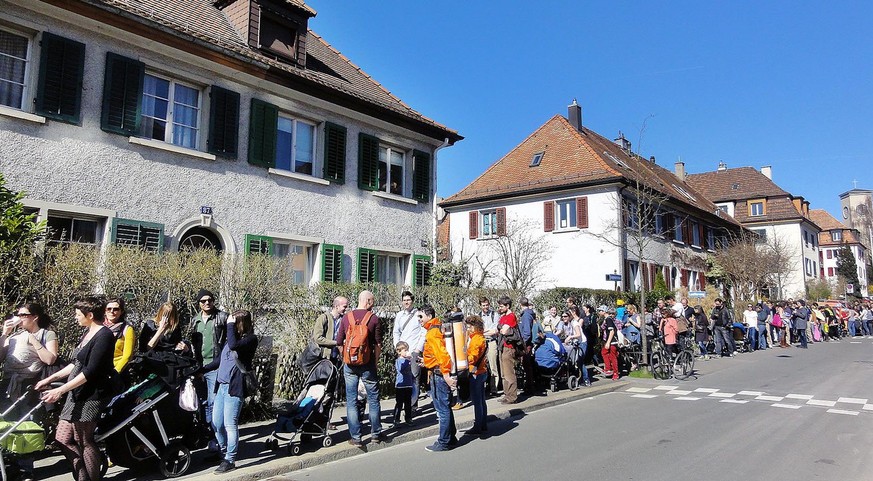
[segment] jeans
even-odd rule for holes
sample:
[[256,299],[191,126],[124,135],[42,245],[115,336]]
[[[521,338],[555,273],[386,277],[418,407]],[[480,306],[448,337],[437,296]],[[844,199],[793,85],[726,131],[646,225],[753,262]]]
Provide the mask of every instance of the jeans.
[[578,353],[577,366],[581,372],[582,380],[583,384],[589,382],[589,376],[587,368],[584,362],[584,356],[587,349],[587,342],[580,342],[578,348],[579,349]]
[[860,323],[863,334],[868,336],[871,335],[870,324],[869,326],[869,321],[867,321],[861,320]]
[[203,375],[206,385],[206,396],[205,419],[211,423],[212,417],[213,406],[216,394],[215,391],[215,387],[218,369],[204,373]]
[[433,406],[437,414],[439,425],[439,436],[436,443],[447,449],[454,439],[456,439],[456,430],[453,413],[451,407],[453,403],[452,392],[442,375],[434,370],[431,381],[431,394]]
[[640,344],[640,331],[633,326],[629,326],[622,329],[623,333],[629,342],[636,344]]
[[856,334],[856,325],[855,321],[849,319],[848,324],[849,337],[854,337]]
[[700,351],[700,356],[706,356],[707,354],[707,343],[704,341],[697,341],[698,346]]
[[757,328],[753,327],[749,327],[747,330],[747,334],[748,350],[753,351],[757,349],[758,344],[759,340]]
[[380,419],[381,409],[380,404],[377,372],[374,365],[362,366],[353,366],[343,365],[343,371],[345,380],[347,421],[351,438],[356,441],[361,441],[362,431],[356,403],[359,381],[362,380],[366,389],[370,423],[372,436],[379,436],[382,432]]
[[757,328],[758,336],[758,344],[757,349],[765,349],[773,346],[768,346],[766,332],[766,328],[767,330],[766,324],[758,324]]
[[487,411],[487,407],[485,393],[488,377],[487,371],[484,373],[470,376],[470,394],[474,411],[474,420],[473,429],[482,431],[486,429]]
[[807,348],[807,333],[805,329],[799,329],[798,331],[798,335],[800,343],[800,347],[803,348]]
[[731,348],[733,344],[731,334],[729,330],[723,327],[715,326],[713,329],[713,334],[715,342],[715,346],[716,350],[715,354],[719,356],[723,355],[724,347],[727,346],[730,350],[731,355],[733,351]]
[[421,367],[416,360],[421,359],[421,352],[417,351],[413,353],[413,360],[410,364],[411,371],[414,379],[411,396],[411,406],[413,410],[418,408],[418,402],[420,391],[420,385]]
[[212,421],[215,431],[216,438],[221,450],[225,453],[224,460],[234,464],[238,449],[239,434],[238,427],[238,422],[243,403],[243,399],[229,394],[229,385],[221,383],[215,396],[212,413],[213,415]]

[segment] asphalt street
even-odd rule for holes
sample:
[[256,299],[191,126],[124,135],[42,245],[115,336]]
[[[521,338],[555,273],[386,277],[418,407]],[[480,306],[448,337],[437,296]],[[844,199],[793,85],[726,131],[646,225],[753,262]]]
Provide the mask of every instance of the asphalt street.
[[873,468],[873,339],[859,338],[839,342],[813,344],[809,349],[774,349],[696,363],[697,376],[686,381],[637,380],[620,391],[538,411],[525,416],[490,424],[491,436],[484,439],[462,437],[460,446],[446,453],[430,453],[423,449],[435,439],[431,437],[281,476],[274,481],[357,479],[402,480],[421,479],[530,480],[534,479],[685,480],[787,479],[796,480],[872,480]]

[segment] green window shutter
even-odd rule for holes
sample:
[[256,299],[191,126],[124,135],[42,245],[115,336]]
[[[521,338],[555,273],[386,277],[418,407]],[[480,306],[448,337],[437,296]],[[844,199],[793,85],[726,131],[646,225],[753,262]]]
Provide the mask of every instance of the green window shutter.
[[375,282],[377,277],[376,266],[376,262],[377,252],[369,249],[359,248],[358,251],[358,282],[365,283]]
[[240,104],[240,94],[217,86],[212,86],[210,90],[211,101],[208,139],[207,144],[209,153],[230,158],[236,158],[238,153],[238,139]]
[[110,52],[107,54],[105,72],[101,123],[101,127],[104,131],[129,136],[137,134],[140,127],[143,83],[145,68],[144,64],[134,59],[127,58]]
[[141,247],[148,251],[158,252],[162,251],[164,243],[164,228],[163,224],[153,223],[120,218],[114,218],[112,222],[111,231],[111,240],[113,244],[122,246]]
[[431,182],[431,155],[425,152],[416,150],[413,153],[414,164],[413,175],[413,198],[418,201],[423,202],[428,202],[430,198]]
[[373,191],[378,190],[379,139],[367,134],[359,133],[358,180],[359,188]]
[[84,66],[85,50],[84,44],[46,32],[42,36],[39,75],[35,105],[35,110],[37,114],[60,121],[77,124],[80,120],[81,98]]
[[342,269],[343,247],[339,245],[323,244],[322,247],[322,282],[338,283],[342,281],[343,267]]
[[416,287],[426,286],[430,285],[431,260],[430,256],[418,255],[413,255],[413,286]]
[[277,106],[252,98],[251,107],[249,135],[248,160],[251,164],[269,168],[275,167],[275,161],[277,144],[278,110]]
[[272,255],[273,251],[273,241],[271,237],[250,234],[246,234],[245,239],[245,247],[246,245],[245,255],[250,255],[261,254]]
[[342,185],[345,181],[347,129],[342,126],[328,122],[326,122],[324,129],[325,138],[324,159],[324,179]]

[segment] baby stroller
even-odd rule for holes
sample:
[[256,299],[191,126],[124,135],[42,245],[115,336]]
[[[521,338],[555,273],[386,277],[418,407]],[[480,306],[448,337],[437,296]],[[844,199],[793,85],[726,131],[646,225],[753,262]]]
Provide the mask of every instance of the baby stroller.
[[[10,415],[19,404],[23,403],[39,394],[29,388],[25,392],[0,414],[0,473],[3,481],[7,480],[8,476],[5,455],[9,454],[13,457],[39,452],[45,449],[47,436],[45,428],[36,422],[32,420],[36,413],[44,407],[44,402],[40,401],[24,414],[14,419],[10,419]],[[53,383],[52,388],[59,387],[63,383]]]
[[537,349],[534,356],[536,364],[536,369],[540,378],[548,380],[551,392],[557,392],[560,384],[566,384],[570,390],[578,389],[579,379],[577,364],[584,355],[579,348],[578,344],[571,350],[573,359],[557,336],[548,332],[542,344]]
[[747,347],[746,343],[746,339],[747,329],[743,324],[735,322],[732,326],[732,336],[736,346],[736,350],[739,352],[746,352]]
[[[267,449],[275,450],[279,449],[279,441],[288,441],[287,449],[290,455],[298,455],[302,449],[301,444],[315,438],[322,438],[322,446],[327,447],[331,446],[333,441],[328,432],[330,422],[335,401],[335,395],[338,379],[338,371],[332,362],[327,359],[322,359],[314,365],[305,379],[303,388],[289,409],[278,415],[274,430],[265,442]],[[290,437],[282,437],[283,433],[290,433]],[[299,438],[299,442],[294,441]]]
[[112,399],[100,417],[95,434],[96,441],[104,446],[106,455],[117,465],[129,468],[137,466],[150,459],[157,459],[160,473],[167,478],[185,475],[191,463],[190,450],[205,447],[204,425],[198,412],[185,411],[179,407],[179,386],[199,368],[195,359],[170,353],[157,353],[161,356],[140,356],[132,363],[135,369],[151,370],[149,366],[156,363],[161,365],[159,370],[167,375],[147,374],[143,380]]

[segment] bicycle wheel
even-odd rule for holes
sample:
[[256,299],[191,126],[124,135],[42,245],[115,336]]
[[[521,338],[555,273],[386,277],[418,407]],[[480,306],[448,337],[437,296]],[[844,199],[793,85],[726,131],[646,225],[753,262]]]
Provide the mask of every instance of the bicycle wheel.
[[664,380],[670,378],[670,368],[665,360],[660,353],[653,353],[650,367],[654,378]]
[[679,353],[674,362],[673,367],[673,376],[679,380],[685,380],[693,374],[694,358],[690,350],[684,350]]

